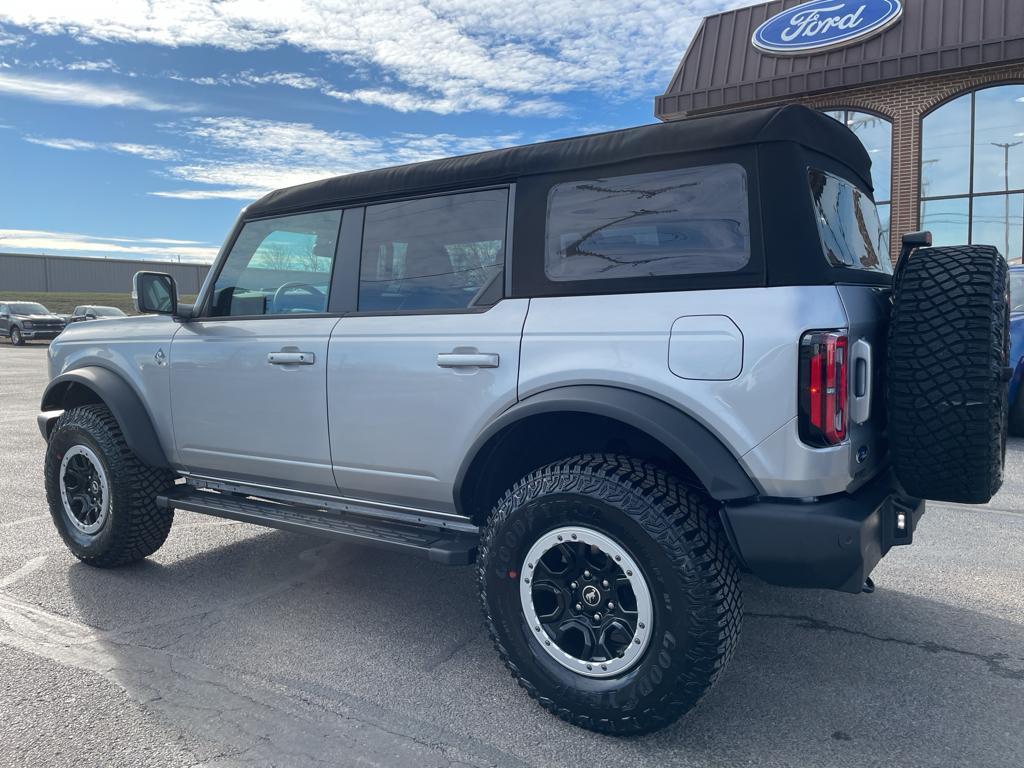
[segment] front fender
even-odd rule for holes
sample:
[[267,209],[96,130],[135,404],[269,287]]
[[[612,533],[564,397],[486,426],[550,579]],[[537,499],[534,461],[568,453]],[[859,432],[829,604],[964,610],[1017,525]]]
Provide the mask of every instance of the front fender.
[[107,406],[118,423],[129,447],[143,463],[153,467],[168,467],[169,463],[163,450],[149,414],[138,395],[125,379],[116,373],[100,366],[84,366],[59,375],[50,382],[43,394],[39,422],[44,438],[48,437],[55,421],[62,411],[74,406],[99,401]]

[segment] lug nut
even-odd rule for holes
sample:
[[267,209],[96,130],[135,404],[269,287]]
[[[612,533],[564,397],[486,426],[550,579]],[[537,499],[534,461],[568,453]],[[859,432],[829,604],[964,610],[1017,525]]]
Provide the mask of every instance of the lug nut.
[[574,606],[577,611],[581,611],[582,609],[582,604],[578,603]]
[[614,604],[615,603],[610,601],[607,605],[608,610],[613,610],[615,606]]
[[606,590],[610,586],[608,581],[605,579],[606,580],[602,580],[602,587],[606,588]]
[[591,573],[589,570],[585,570],[583,576],[584,574],[584,578],[589,578],[591,577]]
[[572,589],[576,589],[578,588],[578,584],[576,581],[572,581],[570,586],[571,586]]
[[602,617],[601,612],[600,614],[599,612],[594,614],[594,618],[596,621],[600,621]]

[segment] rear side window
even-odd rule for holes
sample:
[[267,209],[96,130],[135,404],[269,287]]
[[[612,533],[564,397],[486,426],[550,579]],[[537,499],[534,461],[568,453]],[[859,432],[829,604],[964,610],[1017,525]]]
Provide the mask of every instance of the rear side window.
[[826,259],[832,266],[853,268],[886,273],[892,273],[892,266],[888,254],[888,241],[882,230],[875,203],[856,186],[837,176],[812,168],[809,172],[809,181],[818,229]]
[[750,233],[746,171],[739,165],[732,163],[568,182],[553,186],[548,197],[545,266],[546,277],[554,281],[631,278],[708,273],[731,272],[744,268],[750,260]]
[[361,258],[358,309],[366,312],[456,310],[486,303],[481,299],[493,296],[504,267],[508,195],[507,188],[445,195],[366,207]]

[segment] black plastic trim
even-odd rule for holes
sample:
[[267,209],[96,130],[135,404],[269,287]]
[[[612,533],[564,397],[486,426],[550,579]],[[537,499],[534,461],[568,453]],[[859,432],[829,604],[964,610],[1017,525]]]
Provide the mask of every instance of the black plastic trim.
[[[856,492],[840,494],[812,502],[765,499],[755,503],[727,503],[721,513],[730,541],[736,549],[742,564],[764,581],[782,586],[831,589],[858,594],[872,570],[891,547],[912,543],[914,530],[925,509],[924,502],[904,495],[890,472],[882,472]],[[896,516],[901,511],[906,515],[908,529],[897,535]]]
[[142,462],[152,467],[170,467],[149,414],[138,395],[127,381],[118,374],[98,366],[85,366],[60,375],[53,379],[47,387],[42,397],[41,410],[45,412],[65,408],[66,395],[72,385],[80,385],[90,390],[109,408],[121,429],[128,446]]
[[716,436],[691,416],[664,401],[637,391],[602,385],[580,385],[552,389],[530,396],[509,408],[478,435],[459,469],[454,486],[455,505],[460,514],[466,514],[462,504],[464,485],[478,457],[486,457],[488,445],[507,428],[526,418],[545,413],[586,413],[610,418],[638,429],[665,446],[690,468],[713,498],[721,501],[755,497],[758,491],[735,457]]

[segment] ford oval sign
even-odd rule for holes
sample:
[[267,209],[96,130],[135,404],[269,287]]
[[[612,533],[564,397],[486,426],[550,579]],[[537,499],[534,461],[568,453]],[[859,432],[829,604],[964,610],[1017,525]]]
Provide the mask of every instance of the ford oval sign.
[[752,45],[762,51],[775,54],[802,54],[842,46],[880,32],[899,20],[903,10],[901,0],[812,0],[784,11],[768,19],[757,28],[752,37]]

